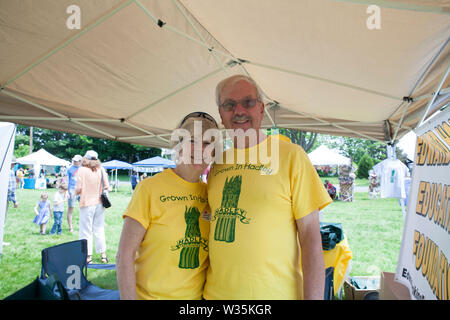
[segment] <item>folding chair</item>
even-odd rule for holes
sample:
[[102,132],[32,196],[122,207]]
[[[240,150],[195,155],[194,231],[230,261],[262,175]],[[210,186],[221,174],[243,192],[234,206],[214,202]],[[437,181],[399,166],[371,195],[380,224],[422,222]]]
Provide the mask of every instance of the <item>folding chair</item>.
[[87,280],[87,240],[83,239],[58,245],[42,250],[42,257],[41,278],[45,279],[49,276],[56,274],[67,290],[69,294],[70,299],[95,300],[117,300],[120,298],[118,290],[113,290],[103,289],[95,285],[91,282]]

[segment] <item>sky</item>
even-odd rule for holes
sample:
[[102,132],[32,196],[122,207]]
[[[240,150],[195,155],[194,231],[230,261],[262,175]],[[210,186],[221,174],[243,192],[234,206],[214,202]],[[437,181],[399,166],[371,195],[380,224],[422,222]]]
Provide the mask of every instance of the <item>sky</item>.
[[409,159],[414,161],[415,146],[416,140],[416,134],[412,131],[410,131],[410,132],[400,139],[397,145],[397,147],[401,148],[406,155],[407,155]]

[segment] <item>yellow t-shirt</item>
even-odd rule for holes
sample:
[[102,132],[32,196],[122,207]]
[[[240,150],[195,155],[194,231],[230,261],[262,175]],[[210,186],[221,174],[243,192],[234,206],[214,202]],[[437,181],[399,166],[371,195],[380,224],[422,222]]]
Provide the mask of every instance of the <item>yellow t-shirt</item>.
[[[205,299],[256,299],[260,300],[289,299],[301,299],[303,295],[302,277],[296,224],[295,220],[301,218],[318,209],[322,209],[332,201],[303,149],[297,145],[280,139],[272,139],[279,142],[279,152],[276,152],[276,142],[273,147],[270,137],[259,145],[245,149],[246,163],[226,164],[230,162],[223,159],[223,164],[213,164],[208,181],[208,200],[211,210],[211,217],[209,249],[210,266],[208,270],[204,294]],[[249,155],[265,144],[268,156],[279,160],[278,171],[276,165],[262,164],[259,156],[256,163],[251,165]],[[223,158],[236,159],[236,149],[229,149]]]
[[185,299],[190,300],[201,299],[208,265],[208,245],[209,217],[202,214],[207,205],[206,186],[203,182],[191,183],[182,179],[169,168],[162,172],[139,183],[134,191],[132,198],[123,217],[130,217],[138,221],[147,231],[138,251],[137,257],[135,261],[136,277],[136,289],[138,299]]

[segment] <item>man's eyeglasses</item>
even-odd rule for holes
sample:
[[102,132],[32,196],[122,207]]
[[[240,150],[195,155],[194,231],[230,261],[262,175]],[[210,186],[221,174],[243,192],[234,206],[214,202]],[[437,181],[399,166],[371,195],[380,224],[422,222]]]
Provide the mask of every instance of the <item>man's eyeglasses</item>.
[[208,120],[212,122],[217,126],[217,123],[214,118],[207,113],[203,112],[193,112],[189,114],[181,121],[180,127],[181,126],[185,123],[187,119],[192,118],[203,118]]
[[250,109],[254,107],[259,100],[258,99],[250,98],[245,98],[239,101],[231,100],[227,100],[218,107],[220,107],[225,111],[234,111],[237,106],[240,103],[242,107],[246,109]]

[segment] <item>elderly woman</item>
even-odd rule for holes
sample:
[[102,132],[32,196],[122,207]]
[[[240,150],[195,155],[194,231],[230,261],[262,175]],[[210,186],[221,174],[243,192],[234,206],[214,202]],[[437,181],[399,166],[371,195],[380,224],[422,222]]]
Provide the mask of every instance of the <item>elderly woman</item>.
[[177,127],[190,134],[179,140],[184,145],[179,155],[182,159],[176,168],[166,170],[140,182],[137,186],[124,216],[124,223],[116,260],[117,278],[121,299],[183,299],[190,300],[201,299],[208,265],[208,247],[209,215],[205,213],[207,202],[206,185],[199,178],[209,164],[203,157],[204,151],[210,143],[209,139],[192,136],[194,125],[201,124],[203,133],[209,129],[217,129],[217,122],[209,115],[202,112],[195,112],[186,116]]
[[101,254],[101,263],[108,263],[106,252],[106,244],[104,226],[104,208],[100,197],[103,190],[109,191],[108,175],[101,165],[96,151],[88,150],[82,160],[82,166],[77,170],[76,194],[80,194],[79,206],[80,206],[79,229],[79,239],[86,239],[88,243],[88,250],[87,263],[92,262],[92,236],[94,239],[96,252]]

